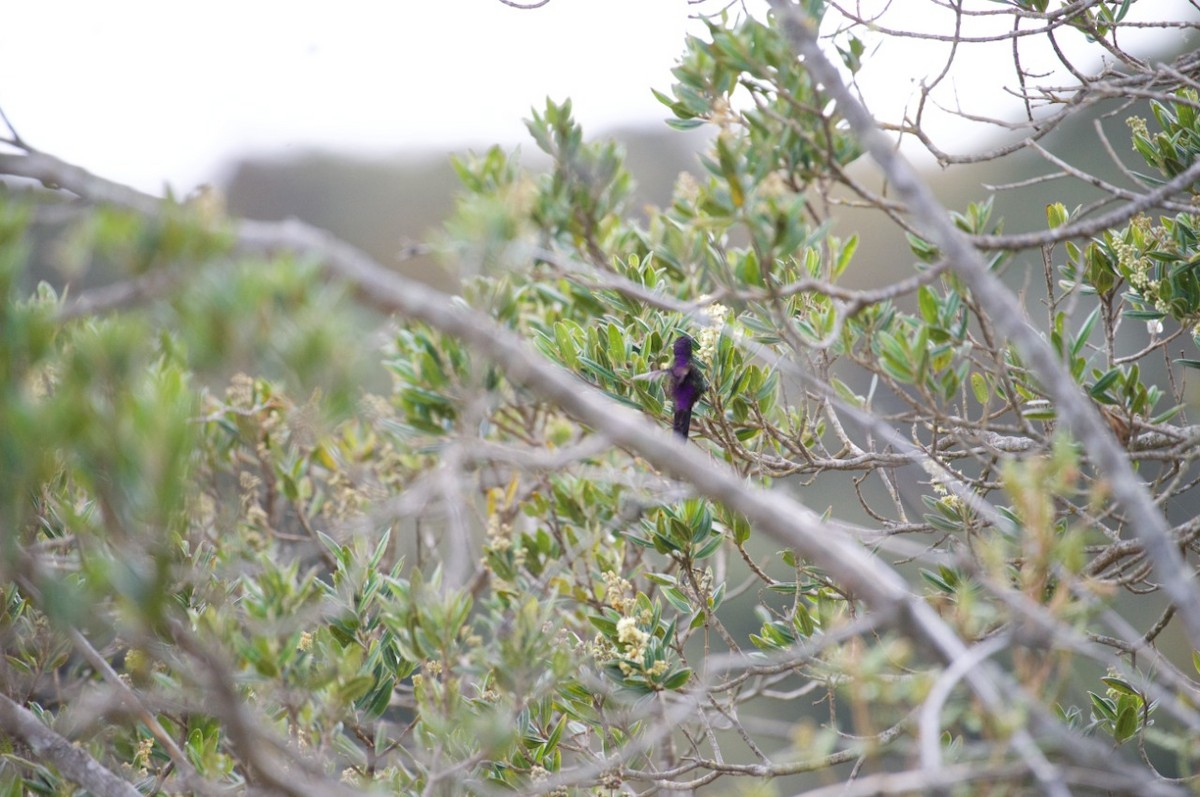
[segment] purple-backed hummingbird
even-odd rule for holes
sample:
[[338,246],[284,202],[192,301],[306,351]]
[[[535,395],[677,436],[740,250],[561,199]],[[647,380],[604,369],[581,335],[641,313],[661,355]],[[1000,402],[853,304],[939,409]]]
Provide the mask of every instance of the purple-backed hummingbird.
[[685,334],[679,336],[674,343],[673,348],[674,357],[671,365],[666,371],[669,381],[669,390],[674,405],[673,422],[673,431],[686,441],[688,437],[693,409],[706,387],[705,382],[693,357],[694,340]]

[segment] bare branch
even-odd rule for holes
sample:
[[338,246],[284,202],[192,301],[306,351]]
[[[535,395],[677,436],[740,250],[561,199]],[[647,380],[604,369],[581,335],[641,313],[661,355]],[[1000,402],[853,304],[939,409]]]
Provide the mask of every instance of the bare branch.
[[11,145],[28,152],[34,150],[19,134],[1,106],[0,108],[0,120],[8,130],[10,134],[10,138],[0,140]]
[[970,242],[981,249],[1010,251],[1037,247],[1074,239],[1091,237],[1105,230],[1121,225],[1137,215],[1159,205],[1200,179],[1200,160],[1199,159],[1174,178],[1164,183],[1152,191],[1136,196],[1112,211],[1105,214],[1041,232],[1009,235],[977,235],[969,238]]
[[127,782],[102,765],[81,748],[48,728],[31,712],[5,695],[0,693],[0,728],[6,734],[28,746],[37,758],[58,770],[64,777],[97,797],[140,797],[140,792]]

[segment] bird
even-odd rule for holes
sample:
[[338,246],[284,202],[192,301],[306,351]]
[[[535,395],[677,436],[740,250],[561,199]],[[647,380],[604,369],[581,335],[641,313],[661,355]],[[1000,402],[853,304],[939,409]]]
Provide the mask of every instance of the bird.
[[669,390],[674,405],[672,430],[684,440],[688,439],[693,409],[706,388],[705,381],[693,357],[694,340],[684,333],[676,339],[673,346],[674,359],[669,369],[665,369],[669,382]]

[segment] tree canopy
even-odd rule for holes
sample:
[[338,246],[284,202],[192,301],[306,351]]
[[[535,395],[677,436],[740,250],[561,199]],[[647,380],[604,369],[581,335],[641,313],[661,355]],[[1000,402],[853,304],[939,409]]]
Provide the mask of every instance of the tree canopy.
[[[564,99],[533,110],[527,131],[553,165],[539,172],[499,147],[455,159],[461,190],[451,217],[418,248],[435,253],[460,279],[451,296],[307,224],[230,218],[215,191],[181,199],[146,195],[36,149],[10,124],[0,156],[0,649],[0,789],[6,794],[778,794],[1194,794],[1200,761],[1200,540],[1192,373],[1200,364],[1200,57],[1137,51],[1124,40],[1145,29],[1194,38],[1200,20],[1128,0],[1025,1],[885,4],[867,17],[858,3],[774,0],[767,8],[698,3],[703,28],[684,42],[673,85],[655,87],[675,129],[711,128],[712,142],[665,207],[635,208],[619,142],[587,139]],[[964,52],[1000,41],[1009,47],[1010,92],[1025,110],[1017,121],[950,110],[998,133],[986,149],[947,148],[925,121]],[[911,40],[946,49],[945,69],[923,81],[900,119],[876,115],[856,82],[878,46]],[[1034,171],[947,208],[896,143],[915,141],[949,174],[982,163]],[[688,334],[705,386],[686,441],[672,434],[671,346]],[[1034,203],[1038,224],[1007,232],[998,207]],[[908,246],[883,263],[864,257],[871,241],[898,231]],[[1058,64],[1051,74],[1028,55],[1039,46]]]

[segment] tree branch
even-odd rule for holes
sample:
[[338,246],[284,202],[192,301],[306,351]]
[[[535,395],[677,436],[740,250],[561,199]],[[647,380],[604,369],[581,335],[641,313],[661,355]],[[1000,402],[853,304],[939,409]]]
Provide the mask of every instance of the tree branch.
[[1177,194],[1200,179],[1200,160],[1197,160],[1181,173],[1157,188],[1144,194],[1136,195],[1127,203],[1105,214],[1045,231],[1006,235],[972,235],[968,241],[977,247],[987,250],[1004,250],[1011,251],[1039,247],[1068,240],[1091,237],[1128,221],[1138,214],[1155,207],[1171,196]]
[[0,693],[0,730],[27,745],[39,759],[51,765],[66,778],[97,797],[142,797],[137,789],[105,767],[86,752],[47,727],[32,712]]

